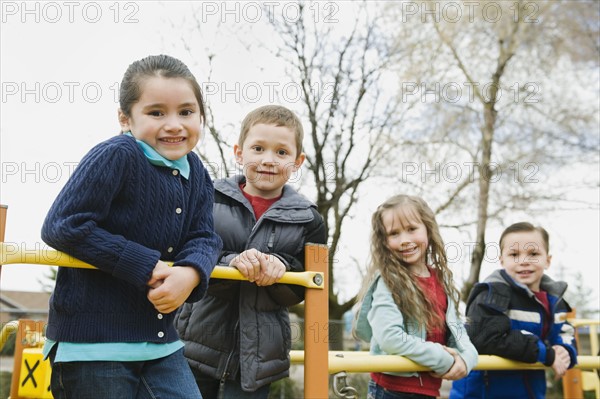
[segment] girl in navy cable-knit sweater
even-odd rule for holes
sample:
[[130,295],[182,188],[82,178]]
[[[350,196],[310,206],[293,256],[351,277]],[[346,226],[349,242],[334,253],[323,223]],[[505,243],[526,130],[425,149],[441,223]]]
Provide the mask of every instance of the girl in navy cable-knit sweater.
[[[83,159],[49,211],[42,230],[42,239],[55,248],[93,265],[100,270],[60,268],[50,306],[45,355],[49,356],[53,367],[51,385],[54,398],[146,398],[153,397],[186,398],[201,397],[183,354],[183,346],[173,326],[174,311],[184,302],[195,302],[203,296],[222,245],[213,228],[213,186],[207,171],[192,150],[199,140],[204,113],[201,90],[195,78],[182,62],[167,55],[147,57],[130,65],[121,82],[119,120],[123,134],[112,138],[94,147]],[[170,268],[164,261],[174,262]]]

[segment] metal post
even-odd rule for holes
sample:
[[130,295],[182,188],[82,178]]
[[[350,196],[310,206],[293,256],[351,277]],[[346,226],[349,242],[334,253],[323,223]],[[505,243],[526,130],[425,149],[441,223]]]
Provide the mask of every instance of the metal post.
[[[569,369],[565,374],[562,379],[563,385],[563,397],[567,398],[578,399],[583,399],[582,375],[580,369]],[[567,313],[567,318],[576,318],[576,308],[571,312]],[[579,339],[577,327],[575,327],[575,339],[577,343],[579,343]],[[579,348],[577,348],[577,349],[579,353]]]
[[12,375],[10,394],[10,399],[18,399],[22,398],[18,394],[20,383],[20,373],[23,353],[23,349],[37,346],[31,343],[36,335],[41,335],[43,331],[44,323],[26,319],[20,319],[18,322],[18,328],[16,334],[14,356],[14,363]]
[[[7,205],[0,205],[0,243],[4,243],[7,212]],[[1,274],[2,266],[0,263],[0,282],[1,280]]]
[[304,341],[305,351],[304,374],[304,399],[324,399],[328,398],[329,369],[328,364],[328,323],[329,319],[328,304],[329,295],[328,290],[328,248],[324,245],[308,244],[305,248],[305,270],[322,272],[324,278],[319,283],[323,285],[324,289],[306,289],[305,302],[305,328]]

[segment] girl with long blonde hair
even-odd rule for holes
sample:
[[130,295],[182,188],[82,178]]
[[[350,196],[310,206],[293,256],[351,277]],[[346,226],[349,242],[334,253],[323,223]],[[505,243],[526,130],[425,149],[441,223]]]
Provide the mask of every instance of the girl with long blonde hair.
[[430,398],[438,396],[442,378],[452,380],[463,378],[477,363],[477,353],[470,341],[458,313],[459,293],[453,283],[453,275],[448,266],[444,246],[434,214],[424,200],[416,196],[398,195],[389,199],[379,206],[372,217],[371,252],[371,265],[359,296],[361,303],[357,316],[354,332],[357,337],[369,342],[372,355],[401,355],[429,368],[433,372],[385,373],[372,373],[369,385],[369,398]]

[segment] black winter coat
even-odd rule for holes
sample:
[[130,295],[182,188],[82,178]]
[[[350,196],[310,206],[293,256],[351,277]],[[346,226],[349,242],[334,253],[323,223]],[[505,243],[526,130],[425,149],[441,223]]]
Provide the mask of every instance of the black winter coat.
[[[191,367],[217,379],[236,379],[239,375],[242,389],[252,392],[265,385],[288,376],[290,364],[289,353],[292,337],[287,306],[301,302],[304,298],[304,287],[280,284],[264,287],[245,281],[211,279],[207,295],[195,304],[184,304],[176,317],[175,326],[185,344],[185,355]],[[286,266],[287,271],[304,271],[304,247],[306,243],[325,244],[326,234],[323,220],[313,204],[289,186],[284,186],[282,197],[267,210],[257,222],[252,207],[239,188],[239,184],[244,181],[242,176],[215,181],[215,202],[213,212],[216,231],[223,240],[223,249],[219,263],[226,266],[238,254],[251,248],[277,256]]]

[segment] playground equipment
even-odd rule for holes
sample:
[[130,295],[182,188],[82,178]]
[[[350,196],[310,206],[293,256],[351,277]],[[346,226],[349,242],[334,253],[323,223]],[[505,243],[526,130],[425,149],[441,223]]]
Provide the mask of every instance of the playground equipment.
[[[325,245],[308,244],[305,249],[305,273],[286,273],[279,282],[300,285],[306,287],[305,308],[304,351],[292,351],[290,355],[292,363],[304,363],[304,398],[327,398],[329,394],[328,380],[329,374],[334,374],[333,389],[337,396],[344,398],[357,398],[357,391],[346,383],[346,373],[354,372],[391,371],[424,371],[428,369],[400,356],[372,356],[365,352],[328,351],[328,252]],[[10,398],[53,398],[49,390],[50,368],[48,361],[42,361],[41,351],[45,321],[20,320],[6,324],[0,332],[0,349],[10,333],[16,333],[15,358]],[[0,272],[3,264],[33,264],[88,268],[94,267],[60,252],[52,250],[28,250],[15,245],[4,243],[4,230],[6,218],[6,206],[0,206]],[[600,367],[600,356],[578,356],[578,365],[563,378],[563,390],[567,398],[583,398],[583,390],[596,390],[596,398],[600,399],[597,371]],[[531,364],[514,361],[495,356],[480,355],[476,370],[541,369],[546,368],[541,363]],[[594,355],[598,350],[597,320],[570,320],[574,326],[590,325],[591,347]],[[244,279],[237,269],[217,266],[210,278]]]

